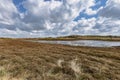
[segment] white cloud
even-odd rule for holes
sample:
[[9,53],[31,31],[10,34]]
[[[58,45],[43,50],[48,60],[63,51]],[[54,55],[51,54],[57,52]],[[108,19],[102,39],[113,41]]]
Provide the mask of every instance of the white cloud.
[[88,34],[86,35],[90,34],[89,35],[95,34],[93,35],[120,35],[120,20],[114,20],[110,18],[106,18],[100,17],[98,19],[94,18],[88,19],[83,19],[78,21],[76,26],[73,28],[73,32],[71,33],[77,34],[81,33],[82,34]]
[[95,30],[93,30],[93,26],[97,25],[96,24],[96,18],[86,19],[84,18],[80,20],[76,23],[78,24],[73,28],[73,33],[76,34],[80,34],[78,33],[85,34],[90,34],[95,33]]
[[96,22],[96,26],[94,28],[98,30],[100,34],[101,31],[101,35],[102,34],[106,35],[104,34],[108,35],[106,34],[111,35],[120,35],[120,0],[108,0],[105,7],[101,7],[101,8],[98,12],[99,16],[100,16],[98,21]]
[[93,15],[97,14],[97,10],[92,10],[91,8],[87,8],[89,9],[86,9],[85,13],[88,15]]
[[12,2],[12,0],[0,0],[0,24],[3,24],[10,25],[14,24],[14,22],[13,18],[17,16],[17,12],[18,13],[16,8]]
[[[0,5],[0,36],[19,37],[30,37],[56,36],[64,35],[77,34],[103,34],[103,35],[107,34],[120,35],[120,15],[119,17],[120,11],[120,0],[108,0],[105,7],[101,8],[97,10],[92,10],[92,8],[90,7],[97,5],[97,3],[95,3],[95,0],[62,0],[62,2],[58,0],[46,1],[46,2],[43,0],[26,0],[22,3],[21,3],[26,10],[26,12],[20,13],[17,9],[15,5],[13,4],[12,0],[1,0]],[[80,20],[76,21],[73,20],[78,16],[80,12],[83,12],[84,10],[86,14],[89,15],[99,14],[99,17],[97,18],[92,18],[86,19],[84,18]]]
[[105,35],[105,34],[108,35],[120,35],[120,20],[116,20],[108,18],[105,18],[101,17],[101,19],[100,17],[96,23],[96,27],[95,25],[93,28],[98,30],[98,32]]
[[[31,0],[26,0],[23,5],[24,5],[24,6],[27,10],[27,11],[24,17],[23,21],[26,23],[31,25],[32,26],[32,30],[36,30],[49,29],[49,27],[46,27],[45,23],[46,24],[50,24],[54,23],[57,24],[61,24],[68,23],[73,20],[78,16],[80,12],[86,8],[90,8],[88,7],[92,6],[93,3],[89,2],[94,0],[91,0],[87,2],[87,0],[63,0],[63,2],[59,1],[53,1],[55,0],[45,2],[44,0],[35,0],[37,1]],[[53,27],[52,24],[51,27]]]

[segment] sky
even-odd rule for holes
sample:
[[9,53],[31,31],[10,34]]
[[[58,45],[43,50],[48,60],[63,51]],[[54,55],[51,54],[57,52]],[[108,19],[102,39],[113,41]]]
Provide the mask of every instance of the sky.
[[17,38],[28,37],[54,37],[58,36],[77,35],[115,35],[120,36],[120,0],[0,0],[0,37],[13,37]]

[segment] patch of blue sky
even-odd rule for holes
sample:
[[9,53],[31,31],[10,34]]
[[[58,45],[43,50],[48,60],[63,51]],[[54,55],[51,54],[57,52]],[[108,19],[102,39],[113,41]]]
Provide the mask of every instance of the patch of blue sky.
[[108,0],[94,0],[96,1],[96,5],[91,7],[93,10],[99,9],[101,6],[105,6],[107,1]]
[[[27,10],[23,7],[22,2],[26,0],[13,0],[13,2],[17,8],[21,13],[23,13]],[[43,0],[46,1],[53,1],[51,0]],[[58,1],[63,1],[61,0],[55,0]]]
[[93,17],[97,18],[99,16],[96,14],[92,15],[88,15],[84,13],[84,11],[80,13],[79,16],[74,19],[74,21],[77,21],[83,18],[88,19],[93,18]]
[[27,10],[23,7],[22,2],[26,0],[13,0],[13,2],[17,8],[21,13],[26,11]]
[[[76,21],[77,21],[81,19],[81,18],[85,18],[88,19],[93,17],[97,18],[99,16],[97,14],[91,15],[87,15],[85,12],[85,11],[81,12],[80,12],[79,16],[78,16],[73,20]],[[22,2],[26,0],[13,0],[13,2],[19,11],[22,13],[26,11],[27,10],[23,7]],[[102,6],[105,6],[107,1],[108,0],[94,0],[96,1],[96,5],[91,7],[93,10],[97,10],[98,9]],[[52,1],[50,0],[43,0],[46,1]],[[55,0],[58,1],[63,1],[61,0]]]
[[[83,18],[87,19],[95,17],[96,19],[98,16],[98,14],[90,15],[88,15],[84,12],[86,11],[84,9],[82,13],[81,11],[79,14],[79,16],[78,16],[73,20],[76,21],[77,21]],[[97,5],[90,7],[93,9],[91,10],[96,10],[103,6],[103,8],[106,4],[107,0],[95,0],[96,4]]]

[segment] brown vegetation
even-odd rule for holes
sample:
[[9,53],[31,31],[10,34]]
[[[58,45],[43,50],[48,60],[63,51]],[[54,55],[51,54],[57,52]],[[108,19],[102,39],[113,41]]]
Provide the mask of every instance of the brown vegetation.
[[103,48],[85,47],[79,47],[67,46],[55,44],[46,44],[34,42],[29,42],[18,39],[0,39],[0,80],[120,80],[120,47]]
[[54,37],[41,38],[25,38],[23,39],[32,40],[68,40],[66,41],[71,40],[96,40],[109,41],[120,41],[120,36],[91,36],[93,35],[85,36],[76,35],[73,35],[69,36],[56,37],[52,38]]

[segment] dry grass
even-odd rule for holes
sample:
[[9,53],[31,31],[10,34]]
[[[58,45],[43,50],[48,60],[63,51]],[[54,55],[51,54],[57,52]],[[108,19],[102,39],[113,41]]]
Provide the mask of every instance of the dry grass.
[[67,46],[55,44],[46,44],[34,42],[35,43],[31,42],[24,41],[17,39],[0,39],[0,80],[120,80],[120,47],[103,48],[83,47],[77,47]]
[[23,39],[32,40],[65,40],[63,41],[68,40],[66,41],[71,40],[96,40],[109,41],[120,41],[120,36],[91,36],[93,35],[86,36],[76,35],[72,35],[70,36],[66,36],[58,37],[52,38],[54,37],[41,38],[25,38]]

